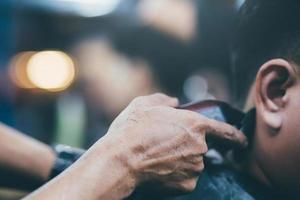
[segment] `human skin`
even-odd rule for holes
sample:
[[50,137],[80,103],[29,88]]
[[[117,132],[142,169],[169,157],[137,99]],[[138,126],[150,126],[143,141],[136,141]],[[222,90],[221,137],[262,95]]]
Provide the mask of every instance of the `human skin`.
[[161,94],[157,94],[149,96],[136,98],[115,120],[110,127],[108,133],[91,147],[76,163],[63,173],[35,192],[24,199],[49,199],[53,200],[58,199],[105,199],[113,200],[122,199],[128,197],[137,186],[151,181],[160,189],[164,188],[168,191],[179,192],[190,192],[195,188],[198,177],[204,169],[203,156],[207,150],[207,146],[205,141],[205,137],[208,133],[220,138],[225,142],[243,147],[247,146],[247,141],[243,134],[229,125],[208,119],[200,115],[190,111],[174,109],[178,104],[178,100]]
[[254,103],[256,110],[256,131],[254,136],[252,145],[249,152],[249,158],[246,167],[249,172],[267,186],[283,194],[286,198],[290,197],[299,198],[298,192],[300,188],[300,147],[299,149],[300,136],[299,132],[300,128],[300,85],[299,66],[289,61],[281,59],[272,59],[265,63],[260,69],[257,74],[256,80],[250,97]]
[[47,181],[52,167],[54,162],[56,158],[55,152],[50,147],[15,130],[5,125],[0,123],[0,177],[1,175],[0,185],[3,187],[12,187],[23,190],[31,190],[35,189]]

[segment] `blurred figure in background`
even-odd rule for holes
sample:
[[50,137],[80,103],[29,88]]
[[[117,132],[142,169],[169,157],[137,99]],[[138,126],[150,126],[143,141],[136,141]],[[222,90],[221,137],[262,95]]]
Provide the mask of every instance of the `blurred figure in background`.
[[82,90],[86,97],[88,109],[87,136],[88,144],[91,144],[104,134],[107,126],[111,121],[134,97],[148,94],[159,91],[163,91],[180,97],[182,93],[182,85],[185,78],[189,71],[188,66],[188,49],[184,44],[175,39],[169,38],[164,34],[150,28],[144,27],[136,27],[129,30],[120,30],[108,36],[98,37],[88,37],[78,45],[74,47],[74,55],[77,61],[79,68],[79,83],[83,84]]
[[111,122],[128,104],[134,97],[149,94],[157,91],[152,73],[147,63],[142,60],[132,60],[113,49],[110,41],[102,38],[90,38],[83,41],[75,48],[75,55],[79,69],[79,79],[84,97],[85,97],[87,109],[87,121],[86,128],[87,136],[86,140],[88,145],[92,144],[106,133],[108,126]]

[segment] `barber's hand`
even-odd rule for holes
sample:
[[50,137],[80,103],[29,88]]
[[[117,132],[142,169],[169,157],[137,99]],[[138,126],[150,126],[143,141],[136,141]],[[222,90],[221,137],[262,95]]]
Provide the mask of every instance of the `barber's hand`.
[[183,192],[191,192],[195,188],[198,176],[204,170],[203,156],[208,150],[205,138],[208,133],[220,139],[224,142],[235,145],[237,144],[242,147],[246,145],[246,139],[243,134],[229,125],[212,120],[191,111],[174,109],[178,104],[178,100],[162,94],[155,94],[149,96],[139,97],[133,100],[130,104],[114,121],[109,129],[106,139],[117,141],[118,147],[124,156],[122,158],[124,163],[134,175],[137,185],[152,183],[158,188],[170,189],[170,191]]

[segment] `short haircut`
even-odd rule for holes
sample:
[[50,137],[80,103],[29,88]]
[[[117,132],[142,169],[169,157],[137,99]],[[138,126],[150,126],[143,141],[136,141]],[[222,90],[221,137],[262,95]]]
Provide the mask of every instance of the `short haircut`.
[[261,65],[267,61],[274,58],[282,58],[300,65],[300,0],[246,0],[239,13],[238,24],[235,37],[235,41],[233,47],[233,56],[236,81],[236,97],[240,105],[245,101],[250,87],[254,80],[257,72]]

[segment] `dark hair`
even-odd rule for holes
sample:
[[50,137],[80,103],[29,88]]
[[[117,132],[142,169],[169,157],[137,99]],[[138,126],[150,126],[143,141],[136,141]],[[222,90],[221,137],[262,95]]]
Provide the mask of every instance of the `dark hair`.
[[246,0],[239,13],[238,24],[235,37],[233,56],[234,60],[234,65],[236,80],[236,95],[237,99],[240,104],[244,102],[249,89],[255,78],[257,72],[261,65],[272,58],[281,58],[300,64],[300,0]]

